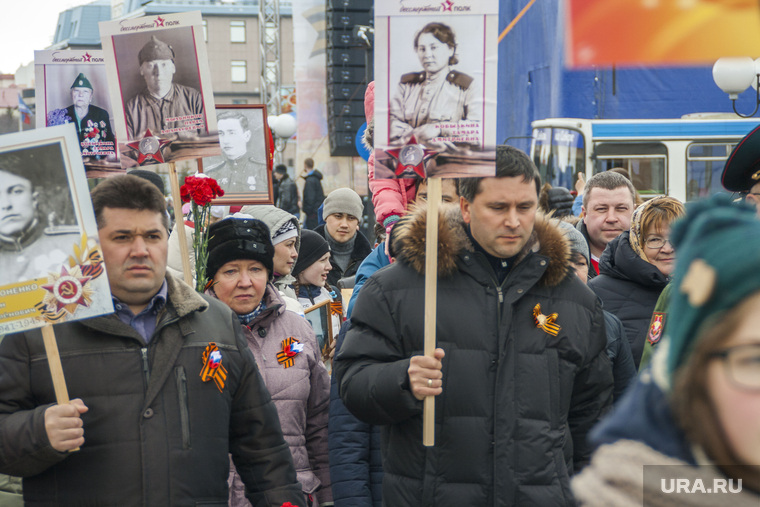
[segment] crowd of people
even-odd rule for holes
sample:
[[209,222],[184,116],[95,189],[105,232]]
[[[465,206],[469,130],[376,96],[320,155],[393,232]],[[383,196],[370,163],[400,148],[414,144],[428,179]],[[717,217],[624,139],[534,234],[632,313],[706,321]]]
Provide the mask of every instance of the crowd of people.
[[[23,477],[23,502],[33,505],[433,506],[528,505],[663,505],[672,499],[664,471],[646,470],[645,465],[671,465],[668,477],[726,484],[735,505],[756,504],[760,497],[760,464],[757,430],[760,383],[760,343],[757,334],[760,281],[751,275],[759,268],[760,228],[756,208],[721,195],[687,205],[664,195],[641,202],[629,179],[610,170],[584,180],[579,218],[564,192],[548,193],[532,160],[520,149],[498,146],[495,176],[442,181],[438,228],[436,350],[424,355],[428,182],[420,179],[393,202],[406,201],[390,220],[380,217],[375,247],[358,229],[364,217],[362,198],[348,187],[331,191],[315,215],[325,223],[308,229],[291,210],[271,205],[246,206],[232,214],[225,208],[209,224],[206,291],[198,293],[168,271],[172,231],[163,190],[144,173],[114,176],[96,185],[91,195],[115,313],[55,326],[71,403],[57,404],[39,329],[4,336],[0,342],[0,474],[1,501],[22,501],[9,493]],[[22,224],[21,205],[35,209],[35,179],[24,178],[10,162],[0,170],[12,185],[0,198],[6,226],[0,239],[25,234],[36,214]],[[757,169],[740,154],[730,157],[724,173],[731,186],[749,195]],[[435,445],[422,445],[423,407],[426,397],[435,397]],[[759,127],[736,150],[760,150]],[[546,209],[553,202],[562,204],[562,214]],[[388,184],[381,200],[395,192]]]

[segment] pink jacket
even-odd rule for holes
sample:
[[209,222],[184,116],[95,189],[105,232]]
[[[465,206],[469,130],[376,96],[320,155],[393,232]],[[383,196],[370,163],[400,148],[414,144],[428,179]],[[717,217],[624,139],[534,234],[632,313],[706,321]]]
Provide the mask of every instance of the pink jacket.
[[[372,137],[375,95],[375,81],[369,83],[366,90],[364,103],[365,109],[365,114],[368,124],[367,132],[364,139],[371,151],[368,161],[369,187],[372,194],[372,199],[377,221],[387,227],[404,215],[409,204],[415,200],[415,179],[374,179],[374,157]],[[397,219],[393,220],[394,215]]]
[[[332,495],[328,461],[328,437],[327,433],[330,381],[328,373],[320,357],[315,335],[308,321],[302,316],[285,309],[285,305],[273,285],[268,284],[264,298],[267,308],[247,326],[242,326],[260,373],[276,406],[284,437],[290,448],[299,481],[304,492],[315,496],[319,504],[332,502]],[[303,345],[303,351],[296,354],[294,364],[287,368],[278,362],[277,354],[282,348],[282,341],[293,336]],[[236,507],[249,505],[244,495],[244,485],[232,466],[230,476],[230,506]]]

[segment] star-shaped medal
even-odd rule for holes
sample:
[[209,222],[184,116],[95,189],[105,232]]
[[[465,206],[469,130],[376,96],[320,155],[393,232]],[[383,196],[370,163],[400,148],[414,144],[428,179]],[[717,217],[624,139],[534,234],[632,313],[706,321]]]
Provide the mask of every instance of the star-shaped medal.
[[173,141],[162,139],[152,134],[149,128],[147,129],[145,135],[142,139],[127,143],[127,146],[139,152],[138,160],[137,161],[141,166],[146,159],[153,159],[159,163],[164,163],[165,161],[161,150]]
[[413,177],[417,176],[424,179],[426,175],[424,167],[425,161],[438,153],[434,150],[430,150],[417,142],[416,138],[413,134],[408,143],[400,148],[386,150],[386,153],[398,161],[398,164],[394,174],[398,177]]

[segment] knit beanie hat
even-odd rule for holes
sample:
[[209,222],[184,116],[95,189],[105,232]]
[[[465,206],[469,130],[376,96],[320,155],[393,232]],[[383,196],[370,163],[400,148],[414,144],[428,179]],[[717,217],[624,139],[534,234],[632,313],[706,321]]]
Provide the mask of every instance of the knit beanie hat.
[[760,290],[760,276],[752,275],[760,272],[760,222],[757,218],[755,209],[743,203],[734,204],[728,195],[718,194],[708,199],[687,204],[686,216],[672,225],[671,240],[678,253],[678,260],[674,274],[668,316],[670,324],[666,329],[667,357],[659,357],[653,362],[667,362],[667,379],[672,387],[674,373],[688,359],[705,324],[710,325],[715,323],[714,317],[732,308],[750,295]]
[[554,212],[553,216],[559,217],[572,215],[572,207],[574,200],[574,198],[568,189],[561,187],[553,187],[547,190],[548,204],[547,212]]
[[294,237],[296,238],[295,250],[300,251],[300,238],[301,228],[299,224],[298,219],[291,214],[273,205],[250,205],[242,207],[241,213],[245,213],[256,219],[263,221],[269,229],[273,245],[280,243]]
[[299,256],[292,270],[291,275],[297,278],[300,273],[317,261],[325,254],[330,251],[329,245],[326,239],[320,234],[308,229],[304,229],[301,234],[301,246],[299,252]]
[[324,201],[323,215],[325,218],[332,214],[338,213],[342,213],[355,216],[361,225],[364,207],[360,196],[354,190],[347,188],[341,188],[333,191],[328,194]]
[[582,233],[571,224],[561,220],[558,223],[558,227],[568,240],[572,253],[579,253],[583,255],[589,265],[590,259],[588,244]]
[[212,279],[216,273],[225,263],[236,260],[247,259],[259,261],[266,267],[270,280],[273,275],[273,264],[274,248],[271,241],[269,230],[263,222],[255,219],[230,217],[209,225],[209,233],[207,271],[208,278]]

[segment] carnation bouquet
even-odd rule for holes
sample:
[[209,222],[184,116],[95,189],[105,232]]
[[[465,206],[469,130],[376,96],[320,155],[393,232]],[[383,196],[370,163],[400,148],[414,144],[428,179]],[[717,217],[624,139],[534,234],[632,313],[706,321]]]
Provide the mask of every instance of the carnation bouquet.
[[193,244],[195,259],[195,289],[199,292],[203,292],[207,283],[206,276],[206,266],[208,255],[208,228],[207,224],[212,200],[224,195],[224,191],[219,186],[216,180],[204,174],[200,173],[187,177],[180,190],[181,201],[191,203],[194,226]]

